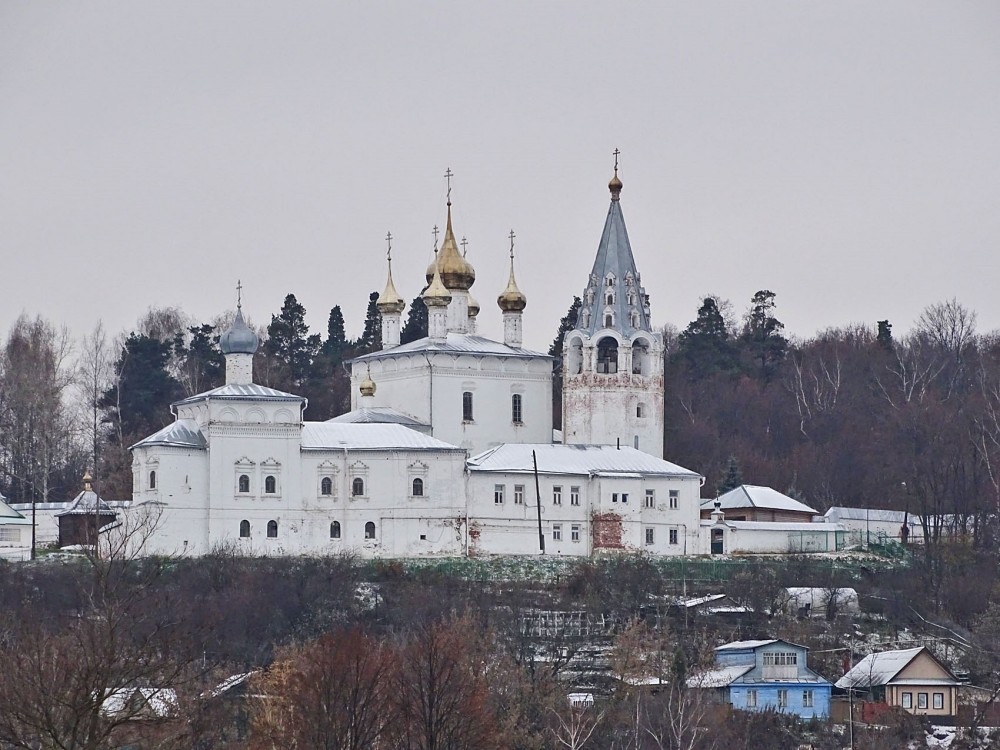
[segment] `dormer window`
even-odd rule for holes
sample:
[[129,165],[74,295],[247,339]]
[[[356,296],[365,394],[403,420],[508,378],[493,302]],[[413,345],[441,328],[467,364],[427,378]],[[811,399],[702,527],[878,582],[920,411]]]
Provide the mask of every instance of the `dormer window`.
[[614,304],[614,296],[613,292],[608,292],[606,295],[606,305],[610,305]]

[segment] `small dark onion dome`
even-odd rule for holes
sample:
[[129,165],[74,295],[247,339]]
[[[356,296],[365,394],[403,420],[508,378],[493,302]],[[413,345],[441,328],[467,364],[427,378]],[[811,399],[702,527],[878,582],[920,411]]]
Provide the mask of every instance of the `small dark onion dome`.
[[220,349],[224,355],[233,354],[254,354],[257,350],[259,343],[258,337],[247,325],[243,317],[241,309],[239,307],[232,326],[220,336]]

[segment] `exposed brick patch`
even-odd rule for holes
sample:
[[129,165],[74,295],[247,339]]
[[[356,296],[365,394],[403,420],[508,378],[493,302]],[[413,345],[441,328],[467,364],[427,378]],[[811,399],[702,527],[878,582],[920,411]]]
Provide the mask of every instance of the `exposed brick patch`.
[[592,515],[592,521],[591,525],[593,538],[593,549],[624,549],[622,518],[618,513],[608,513],[596,513]]

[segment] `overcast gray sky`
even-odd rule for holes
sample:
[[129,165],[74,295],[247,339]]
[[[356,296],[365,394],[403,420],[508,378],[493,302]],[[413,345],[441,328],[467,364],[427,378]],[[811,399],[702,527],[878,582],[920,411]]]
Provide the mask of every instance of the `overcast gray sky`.
[[740,313],[758,288],[777,292],[778,316],[799,337],[833,325],[890,318],[898,334],[907,330],[926,304],[954,297],[979,313],[980,330],[1000,328],[1000,2],[981,2],[461,2],[8,2],[0,2],[0,327],[5,331],[23,309],[85,332],[100,318],[113,330],[129,327],[148,306],[177,306],[202,321],[232,307],[236,278],[243,280],[245,311],[264,324],[290,291],[307,307],[312,329],[323,332],[330,307],[343,306],[351,335],[359,335],[368,292],[385,284],[385,233],[393,231],[396,286],[407,301],[417,293],[433,249],[432,226],[445,224],[445,168],[452,167],[455,229],[476,269],[481,332],[502,337],[496,297],[506,284],[507,232],[516,231],[518,280],[527,297],[525,344],[544,350],[572,298],[583,290],[607,211],[613,148],[621,148],[622,208],[656,323],[688,324],[705,292],[728,297]]

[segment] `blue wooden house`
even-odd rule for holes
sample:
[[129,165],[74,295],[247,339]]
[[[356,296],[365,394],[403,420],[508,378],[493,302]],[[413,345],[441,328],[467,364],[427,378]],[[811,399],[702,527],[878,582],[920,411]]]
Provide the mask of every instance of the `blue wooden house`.
[[782,640],[771,639],[733,642],[715,648],[716,668],[692,676],[688,681],[689,687],[718,691],[720,698],[736,709],[752,711],[771,709],[805,718],[829,716],[831,683],[807,667],[808,648]]

